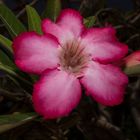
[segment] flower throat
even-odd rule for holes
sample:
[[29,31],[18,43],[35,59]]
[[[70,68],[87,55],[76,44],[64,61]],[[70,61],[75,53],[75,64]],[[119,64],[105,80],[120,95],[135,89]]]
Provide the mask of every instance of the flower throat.
[[85,47],[80,46],[80,42],[77,41],[67,42],[63,47],[62,45],[62,50],[61,50],[59,58],[60,58],[60,67],[64,70],[68,72],[72,73],[77,76],[80,76],[83,72],[87,66],[88,60],[89,58],[87,54],[85,53],[84,48]]

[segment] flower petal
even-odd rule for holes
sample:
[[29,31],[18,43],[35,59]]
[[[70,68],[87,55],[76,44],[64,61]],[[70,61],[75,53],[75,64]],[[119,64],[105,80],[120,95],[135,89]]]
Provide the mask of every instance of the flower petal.
[[127,45],[120,43],[117,39],[115,35],[116,33],[115,29],[111,27],[107,27],[105,28],[93,28],[88,30],[83,33],[81,37],[82,39],[81,41],[81,45],[85,46],[87,53],[91,54],[93,58],[93,60],[98,61],[102,63],[107,63],[116,61],[124,57],[128,51],[128,49]]
[[128,79],[126,75],[121,72],[119,68],[109,64],[107,65],[100,64],[96,62],[93,62],[90,66],[85,73],[85,76],[80,80],[81,82],[87,90],[89,94],[90,95],[98,102],[104,105],[106,105],[111,106],[116,105],[121,103],[123,99],[124,91],[125,87],[128,82]]
[[61,27],[58,25],[54,23],[50,20],[48,19],[44,19],[42,23],[42,29],[45,34],[48,33],[53,35],[57,38],[61,45],[62,45],[69,41],[70,39],[71,41],[74,37],[73,33],[65,27]]
[[26,32],[21,34],[17,37],[16,37],[13,43],[13,47],[15,55],[15,62],[20,69],[26,72],[37,74],[39,74],[43,72],[44,70],[49,68],[49,69],[57,67],[58,60],[58,43],[56,39],[52,35],[48,34],[42,36],[38,35],[34,32]]
[[79,12],[75,10],[71,9],[66,9],[62,10],[62,11],[57,19],[57,24],[61,26],[61,27],[65,27],[71,31],[72,31],[75,36],[75,37],[79,37],[82,32],[84,28],[83,21],[83,19]]
[[72,110],[72,109],[76,107],[79,102],[81,95],[81,89],[79,81],[72,75],[70,75],[63,71],[54,70],[52,71],[45,71],[40,80],[35,84],[34,88],[33,97],[33,101],[35,109],[39,114],[44,116],[47,119],[52,119],[68,115]]

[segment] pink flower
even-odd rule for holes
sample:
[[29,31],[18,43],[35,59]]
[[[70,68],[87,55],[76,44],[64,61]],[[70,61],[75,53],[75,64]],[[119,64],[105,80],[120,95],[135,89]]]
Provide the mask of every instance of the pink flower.
[[123,99],[124,91],[125,87],[128,82],[127,76],[117,67],[111,64],[112,63],[121,59],[125,56],[128,50],[127,46],[119,42],[116,37],[114,28],[110,27],[102,28],[96,28],[86,29],[83,24],[83,19],[78,11],[67,9],[62,11],[55,24],[47,18],[42,23],[42,29],[44,33],[43,35],[39,35],[34,32],[27,32],[22,34],[15,38],[13,45],[15,56],[15,62],[20,69],[26,72],[42,75],[40,79],[34,86],[33,97],[33,101],[34,107],[37,112],[42,115],[47,119],[51,119],[68,115],[72,110],[72,109],[76,107],[80,100],[81,96],[81,84],[86,90],[88,95],[92,96],[96,101],[102,104],[111,106],[116,105],[121,103]]

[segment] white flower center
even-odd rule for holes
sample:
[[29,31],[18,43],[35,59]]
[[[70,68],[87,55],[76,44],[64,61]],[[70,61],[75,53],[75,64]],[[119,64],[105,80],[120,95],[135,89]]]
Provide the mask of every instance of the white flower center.
[[76,40],[69,42],[68,42],[63,46],[61,46],[61,49],[59,57],[60,59],[60,67],[64,70],[70,73],[72,73],[76,76],[78,76],[78,77],[82,75],[84,71],[87,67],[89,61],[89,57],[85,52],[84,47],[80,45],[80,41],[74,41]]

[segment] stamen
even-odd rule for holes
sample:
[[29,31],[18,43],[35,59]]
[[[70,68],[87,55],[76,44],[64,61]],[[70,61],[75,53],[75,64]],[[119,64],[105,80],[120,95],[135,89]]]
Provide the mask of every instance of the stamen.
[[85,53],[84,49],[85,48],[81,46],[80,41],[75,41],[75,40],[71,42],[67,42],[64,46],[61,47],[62,49],[60,53],[60,57],[59,55],[60,61],[60,67],[64,70],[68,72],[72,73],[77,76],[81,75],[85,69],[86,69],[89,58],[89,56]]

